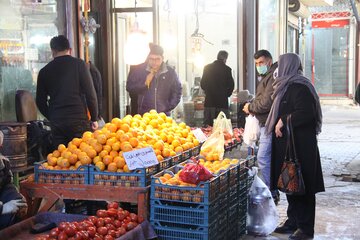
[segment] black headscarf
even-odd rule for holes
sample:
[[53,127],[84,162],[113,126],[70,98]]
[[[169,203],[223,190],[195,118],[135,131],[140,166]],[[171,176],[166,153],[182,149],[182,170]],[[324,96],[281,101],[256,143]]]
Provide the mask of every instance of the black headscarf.
[[303,75],[300,57],[296,54],[292,53],[287,53],[279,56],[277,75],[273,84],[274,90],[272,97],[273,101],[274,100],[269,114],[265,125],[268,134],[272,132],[277,121],[278,114],[280,102],[282,98],[286,92],[289,86],[293,83],[297,83],[302,84],[308,87],[315,100],[316,104],[316,134],[319,134],[321,132],[322,120],[322,114],[319,97],[313,85],[310,80]]

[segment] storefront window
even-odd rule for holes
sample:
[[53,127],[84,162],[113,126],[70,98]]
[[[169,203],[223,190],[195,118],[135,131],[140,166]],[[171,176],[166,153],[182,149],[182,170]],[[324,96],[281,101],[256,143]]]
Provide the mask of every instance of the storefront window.
[[215,60],[219,50],[226,50],[229,54],[227,65],[231,67],[233,71],[233,76],[236,83],[237,73],[237,0],[231,0],[223,1],[221,0],[159,0],[159,7],[160,18],[159,22],[160,44],[164,47],[165,55],[165,59],[170,65],[174,66],[183,85],[183,100],[182,104],[185,117],[189,115],[189,119],[196,118],[202,119],[202,113],[193,108],[193,101],[196,96],[201,93],[199,85],[203,70],[204,65],[211,63]]
[[267,49],[272,55],[275,62],[278,58],[277,54],[279,53],[279,21],[280,17],[278,13],[279,5],[279,0],[258,0],[259,7],[258,11],[259,13],[258,22],[259,20],[258,27],[259,31],[258,38],[258,49]]
[[52,37],[59,34],[63,34],[64,24],[64,13],[60,12],[63,7],[63,1],[50,0],[44,1],[20,1],[0,0],[0,13],[1,17],[0,22],[0,121],[16,121],[15,106],[15,96],[16,90],[22,89],[30,91],[35,96],[37,76],[40,69],[52,59],[49,42]]

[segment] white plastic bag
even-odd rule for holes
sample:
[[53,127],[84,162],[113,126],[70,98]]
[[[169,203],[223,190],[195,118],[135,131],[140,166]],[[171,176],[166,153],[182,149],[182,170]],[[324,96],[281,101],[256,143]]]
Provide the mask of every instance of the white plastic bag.
[[257,142],[260,136],[260,128],[258,119],[254,116],[250,114],[250,115],[246,117],[245,121],[245,126],[243,136],[244,143],[253,148],[256,146],[256,142]]
[[224,134],[226,133],[230,135],[231,138],[233,135],[231,120],[232,119],[227,119],[226,115],[225,113],[221,111],[218,115],[216,119],[214,119],[213,124],[213,132],[214,132],[218,129],[219,129],[224,132]]
[[254,180],[251,187],[249,191],[248,200],[247,225],[247,230],[249,234],[259,236],[266,236],[273,232],[278,225],[279,217],[276,206],[273,200],[270,190],[257,174],[258,172],[258,167],[253,167],[249,172],[249,176],[254,176]]

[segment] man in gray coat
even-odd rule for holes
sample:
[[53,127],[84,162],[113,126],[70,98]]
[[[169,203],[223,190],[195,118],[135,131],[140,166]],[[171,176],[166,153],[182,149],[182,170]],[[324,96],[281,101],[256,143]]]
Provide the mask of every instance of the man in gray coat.
[[[272,55],[266,50],[258,50],[254,55],[255,63],[257,71],[259,75],[259,82],[257,86],[255,99],[250,103],[245,104],[243,110],[245,113],[255,115],[259,122],[260,126],[260,133],[259,146],[257,156],[258,163],[261,174],[265,183],[269,188],[270,184],[271,151],[272,135],[266,133],[265,123],[266,121],[272,105],[272,101],[271,96],[273,93],[273,87],[272,85],[274,81],[273,73],[277,67],[277,63],[273,63]],[[272,193],[275,203],[277,204],[279,199],[279,195],[277,191]]]

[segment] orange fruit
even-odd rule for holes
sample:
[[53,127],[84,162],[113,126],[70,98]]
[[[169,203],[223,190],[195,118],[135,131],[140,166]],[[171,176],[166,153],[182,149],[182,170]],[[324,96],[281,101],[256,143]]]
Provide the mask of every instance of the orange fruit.
[[76,164],[76,163],[78,160],[78,156],[76,154],[72,153],[69,157],[68,159],[70,164],[72,165]]
[[154,128],[157,128],[158,126],[158,121],[155,119],[151,119],[153,120],[150,120],[149,124]]
[[114,137],[110,137],[112,138],[107,139],[106,144],[107,145],[112,146],[116,141],[117,143],[117,139]]
[[92,161],[90,157],[86,155],[84,156],[85,155],[81,155],[80,157],[78,156],[79,159],[82,165],[86,165],[91,163]]
[[119,139],[121,142],[125,142],[129,141],[130,138],[128,134],[125,133],[123,134],[120,136],[119,135]]
[[166,173],[162,176],[168,180],[172,178],[172,175],[168,173]]
[[169,157],[170,157],[170,150],[168,148],[164,148],[162,152],[162,156],[166,158]]
[[89,131],[87,131],[83,133],[82,137],[83,141],[84,139],[88,139],[93,137],[93,133]]
[[121,143],[117,141],[118,142],[116,142],[111,146],[113,151],[119,151],[121,148]]
[[159,162],[162,162],[164,159],[165,158],[161,155],[158,155],[156,156]]
[[110,172],[116,172],[117,171],[117,167],[116,163],[113,162],[111,163],[107,166],[107,170]]
[[180,146],[177,147],[173,150],[177,153],[179,153],[183,152],[183,148]]
[[75,164],[75,168],[77,169],[83,164],[79,161],[77,161]]
[[130,171],[127,164],[125,164],[123,168],[123,171],[126,172],[130,172]]
[[96,158],[95,156],[92,162],[95,164],[100,161],[102,161],[102,158],[100,156],[96,156]]
[[109,131],[113,133],[117,131],[117,127],[118,128],[116,124],[110,123],[105,127],[109,130]]
[[63,144],[59,144],[58,146],[58,150],[59,152],[63,152],[66,148],[67,147]]
[[100,157],[102,158],[109,154],[109,151],[105,150],[102,150],[99,154]]
[[122,169],[125,165],[126,163],[123,157],[117,156],[116,156],[113,161],[116,165],[118,167],[116,168]]
[[121,150],[125,152],[132,151],[133,149],[129,142],[124,142],[122,143],[121,144]]
[[131,146],[135,148],[136,147],[138,146],[139,142],[139,140],[135,137],[133,137],[129,139],[129,142]]
[[61,164],[59,166],[63,168],[69,168],[70,167],[70,163],[69,163],[68,159],[64,159],[66,158],[62,159]]
[[100,152],[104,149],[103,148],[102,144],[101,144],[97,142],[97,143],[91,145],[95,150],[98,154]]
[[53,166],[57,165],[57,158],[52,156],[50,158],[49,156],[47,161],[48,165]]
[[102,158],[102,162],[107,166],[108,165],[112,162],[113,162],[113,157],[109,155],[107,155]]
[[106,166],[105,165],[103,162],[100,161],[96,163],[95,166],[99,168],[100,171],[104,171]]
[[103,148],[103,150],[107,150],[105,151],[110,152],[112,149],[113,148],[109,145],[104,145]]
[[78,138],[73,138],[71,142],[78,147],[79,147],[81,142],[82,142],[82,139]]
[[123,123],[122,125],[121,123],[120,129],[124,131],[124,132],[128,132],[130,128],[129,124],[125,123]]
[[113,157],[114,159],[117,155],[118,157],[118,151],[117,151],[114,150],[110,151],[109,155]]
[[122,120],[121,119],[116,117],[117,118],[113,118],[111,121],[112,124],[114,124],[119,128],[122,122]]
[[154,149],[157,149],[161,151],[164,149],[164,142],[161,140],[160,140],[156,142],[155,143],[153,146]]
[[92,160],[96,155],[97,157],[97,151],[91,147],[89,147],[86,152],[87,156],[89,156]]
[[171,145],[175,147],[175,148],[180,146],[181,145],[180,141],[175,139],[176,140],[173,140],[171,144],[173,144]]

